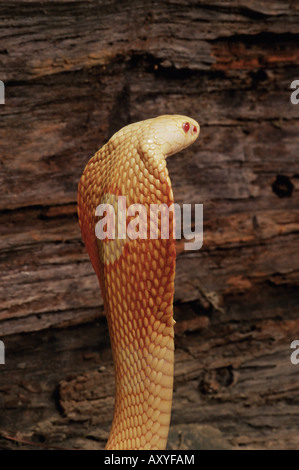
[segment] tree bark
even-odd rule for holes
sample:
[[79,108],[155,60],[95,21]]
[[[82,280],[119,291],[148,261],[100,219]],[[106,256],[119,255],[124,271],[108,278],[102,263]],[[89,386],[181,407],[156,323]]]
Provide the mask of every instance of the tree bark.
[[201,124],[201,136],[193,146],[167,160],[176,203],[204,204],[204,243],[199,251],[185,251],[185,239],[178,240],[175,303],[175,387],[169,449],[226,448],[299,449],[298,416],[299,366],[290,362],[292,340],[299,339],[299,257],[298,246],[299,218],[299,106],[290,102],[292,80],[299,79],[299,10],[291,0],[264,2],[255,1],[131,0],[54,1],[50,2],[7,0],[1,8],[0,79],[5,83],[5,104],[0,106],[0,270],[0,338],[5,344],[5,364],[0,364],[0,447],[18,449],[48,447],[103,449],[112,419],[114,386],[112,358],[103,306],[97,280],[82,242],[76,212],[77,184],[88,159],[119,129],[128,123],[164,114],[185,114],[195,118]]

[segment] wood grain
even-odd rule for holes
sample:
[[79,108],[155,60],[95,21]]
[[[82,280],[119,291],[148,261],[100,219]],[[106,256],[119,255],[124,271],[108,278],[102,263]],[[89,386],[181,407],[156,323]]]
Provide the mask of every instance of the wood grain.
[[[227,448],[298,449],[298,367],[290,363],[290,343],[299,337],[299,262],[298,243],[299,221],[299,107],[290,103],[290,83],[299,76],[299,11],[293,1],[160,1],[57,1],[49,2],[8,0],[0,9],[0,78],[5,84],[5,105],[0,105],[0,338],[5,342],[6,364],[1,366],[0,401],[1,405],[0,448],[15,448],[18,444],[8,436],[50,446],[73,448],[103,448],[112,418],[114,381],[108,334],[97,280],[82,243],[76,213],[77,182],[89,158],[117,130],[128,123],[167,113],[188,114],[201,123],[201,136],[195,145],[167,160],[175,198],[177,203],[204,204],[204,243],[201,251],[184,251],[184,240],[177,240],[177,268],[175,302],[176,334],[176,371],[170,448]],[[18,443],[20,449],[33,447]]]

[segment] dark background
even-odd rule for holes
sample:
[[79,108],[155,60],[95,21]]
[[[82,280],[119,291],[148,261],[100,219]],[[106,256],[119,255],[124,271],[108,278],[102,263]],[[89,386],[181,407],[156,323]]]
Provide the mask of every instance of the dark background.
[[201,251],[183,251],[183,240],[177,243],[177,266],[175,303],[176,337],[174,398],[169,447],[176,449],[221,448],[276,449],[299,449],[299,366],[290,362],[292,340],[299,339],[299,263],[298,242],[299,220],[299,106],[290,103],[290,83],[299,77],[299,2],[285,1],[106,0],[6,1],[0,8],[0,78],[5,83],[6,101],[0,108],[0,339],[5,342],[6,364],[0,366],[0,448],[20,449],[44,447],[103,449],[112,420],[114,380],[108,332],[97,281],[81,240],[76,213],[77,183],[88,159],[120,128],[129,123],[167,113],[190,115],[201,124],[201,136],[193,146],[167,160],[176,203],[204,204],[204,243]]

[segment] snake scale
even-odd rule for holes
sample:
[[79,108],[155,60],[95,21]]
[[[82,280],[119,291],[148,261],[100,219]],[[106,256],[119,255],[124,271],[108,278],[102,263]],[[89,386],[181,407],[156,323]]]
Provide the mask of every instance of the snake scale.
[[133,204],[142,204],[146,209],[146,226],[150,227],[150,205],[155,204],[166,204],[169,208],[173,202],[173,194],[166,164],[167,157],[185,148],[195,141],[199,134],[199,124],[189,117],[177,115],[164,115],[128,125],[120,130],[90,159],[79,182],[78,195],[78,213],[82,236],[92,264],[98,278],[108,324],[114,363],[116,386],[114,415],[106,449],[151,449],[162,450],[166,448],[171,412],[173,389],[174,339],[173,301],[176,255],[173,228],[175,223],[173,213],[169,210],[169,237],[161,237],[161,219],[158,223],[158,237],[154,238],[148,227],[146,237],[98,238],[95,231],[99,218],[96,214],[96,208],[101,204],[109,204],[114,208],[117,219],[117,203],[119,195],[125,197],[127,207]]

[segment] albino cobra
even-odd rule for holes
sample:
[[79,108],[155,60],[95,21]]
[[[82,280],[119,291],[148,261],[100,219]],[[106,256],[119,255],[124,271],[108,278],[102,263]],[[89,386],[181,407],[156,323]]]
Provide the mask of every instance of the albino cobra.
[[82,236],[92,264],[99,281],[107,318],[114,363],[116,382],[115,407],[112,425],[106,449],[149,449],[162,450],[166,448],[170,420],[173,390],[174,340],[173,299],[176,255],[173,212],[169,210],[169,238],[161,237],[161,220],[159,220],[158,238],[153,239],[149,230],[146,237],[107,238],[101,240],[96,237],[95,229],[99,218],[96,214],[96,207],[101,204],[111,204],[117,213],[117,196],[126,196],[126,208],[132,204],[142,204],[147,209],[147,221],[150,222],[150,204],[166,204],[169,208],[173,203],[173,194],[166,164],[167,157],[185,148],[195,141],[199,134],[199,124],[189,117],[177,115],[166,115],[128,125],[116,133],[89,161],[80,180],[78,192],[78,213]]

